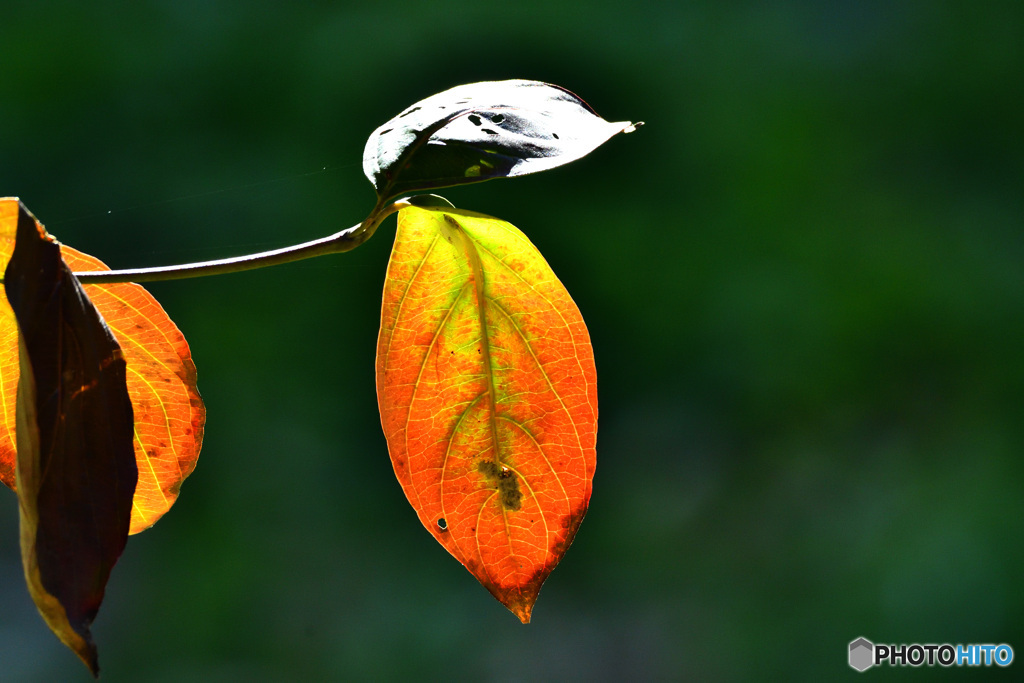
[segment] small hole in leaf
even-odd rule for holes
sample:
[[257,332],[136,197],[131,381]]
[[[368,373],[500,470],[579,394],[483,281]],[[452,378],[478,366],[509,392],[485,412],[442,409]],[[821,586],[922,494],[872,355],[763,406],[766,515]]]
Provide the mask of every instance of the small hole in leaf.
[[468,117],[469,119],[474,125],[479,126],[482,124],[482,120],[480,116],[475,114],[470,114]]
[[436,521],[438,526],[441,531],[447,531],[447,523],[445,519],[446,518],[440,518]]
[[497,135],[499,134],[495,131],[491,129],[487,128],[482,128],[481,131],[489,135]]
[[505,117],[503,114],[499,113],[491,116],[491,121],[496,124],[500,124],[504,121]]

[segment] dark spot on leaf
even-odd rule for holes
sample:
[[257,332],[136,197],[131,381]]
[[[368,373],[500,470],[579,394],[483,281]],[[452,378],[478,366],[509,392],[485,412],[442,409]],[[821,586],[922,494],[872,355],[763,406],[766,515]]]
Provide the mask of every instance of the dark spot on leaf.
[[445,518],[440,518],[436,521],[438,526],[441,531],[447,531],[448,528],[447,523]]
[[482,128],[481,130],[485,133],[491,135],[497,135],[499,134],[495,131],[491,129],[487,128]]
[[521,500],[522,496],[518,484],[518,478],[510,472],[508,477],[503,476],[499,480],[499,489],[502,506],[513,511],[521,509]]
[[503,508],[515,511],[520,509],[522,496],[518,482],[518,478],[512,470],[505,466],[500,466],[492,461],[481,461],[478,465],[478,470],[494,483],[499,494],[499,500]]
[[559,135],[556,133],[552,133],[552,137],[555,139],[559,139]]
[[415,106],[400,114],[398,118],[401,118],[409,115],[421,109],[421,107],[417,106]]
[[482,124],[482,120],[480,116],[476,114],[469,114],[468,118],[474,125],[479,126]]
[[504,121],[505,117],[503,114],[499,113],[495,114],[491,117],[491,121],[496,124],[500,124]]
[[478,471],[482,473],[489,478],[497,478],[500,471],[496,463],[492,461],[481,461],[478,465]]
[[387,128],[387,129],[380,131],[381,136],[382,135],[385,135],[393,131],[393,128]]

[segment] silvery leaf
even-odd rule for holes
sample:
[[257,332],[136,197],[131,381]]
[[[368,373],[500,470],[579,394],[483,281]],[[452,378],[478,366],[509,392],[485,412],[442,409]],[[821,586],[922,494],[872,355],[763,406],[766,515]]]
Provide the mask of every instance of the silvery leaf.
[[425,99],[411,106],[372,133],[364,150],[363,169],[382,200],[415,191],[476,182],[501,177],[522,175],[557,167],[585,156],[617,133],[633,131],[638,124],[605,121],[577,96],[558,86],[527,80],[509,80],[461,85]]

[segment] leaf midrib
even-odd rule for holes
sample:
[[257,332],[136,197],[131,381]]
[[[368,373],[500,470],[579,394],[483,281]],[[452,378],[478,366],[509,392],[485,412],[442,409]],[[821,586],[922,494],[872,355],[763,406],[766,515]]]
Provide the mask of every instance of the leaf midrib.
[[[485,284],[483,264],[473,239],[466,233],[459,222],[449,214],[443,214],[446,222],[453,228],[453,232],[458,235],[470,264],[475,290],[478,315],[480,321],[482,362],[487,389],[489,413],[488,421],[492,437],[494,462],[500,467],[502,463],[497,430],[497,407],[493,364],[490,349],[490,336],[487,322]],[[506,510],[502,507],[503,515]]]

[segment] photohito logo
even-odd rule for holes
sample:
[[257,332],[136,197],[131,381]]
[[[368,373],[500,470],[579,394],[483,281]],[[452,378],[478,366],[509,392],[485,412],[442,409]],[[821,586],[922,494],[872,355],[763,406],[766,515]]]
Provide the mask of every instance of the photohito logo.
[[891,666],[933,666],[937,664],[944,667],[954,666],[996,666],[1005,667],[1012,663],[1014,657],[1013,648],[1005,644],[883,644],[875,644],[862,637],[849,643],[848,661],[850,666],[860,672],[864,671],[873,666],[887,663]]
[[858,671],[863,671],[872,666],[874,644],[862,637],[852,641],[849,645],[849,665]]

